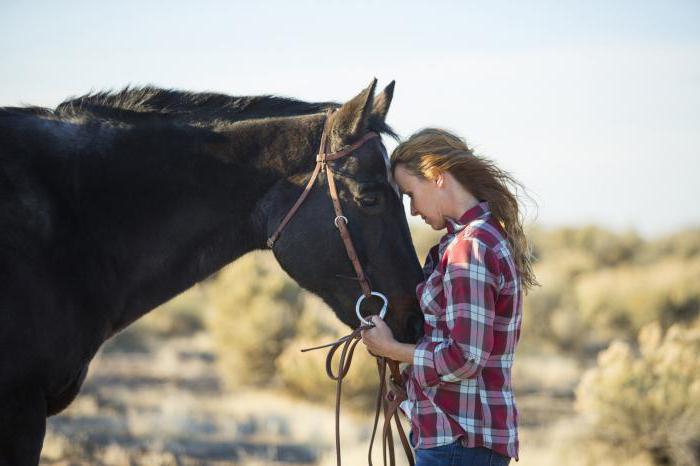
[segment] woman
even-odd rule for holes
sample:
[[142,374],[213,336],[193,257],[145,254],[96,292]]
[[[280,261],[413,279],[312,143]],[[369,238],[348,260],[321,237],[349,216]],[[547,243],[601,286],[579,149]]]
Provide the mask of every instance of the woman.
[[387,324],[375,316],[371,318],[376,327],[362,332],[363,341],[372,353],[410,364],[405,372],[407,396],[402,408],[411,421],[411,441],[416,453],[417,466],[440,465],[507,465],[512,457],[518,459],[517,413],[511,386],[511,370],[515,348],[519,339],[522,315],[522,292],[537,284],[533,273],[527,240],[524,234],[517,197],[514,192],[521,184],[490,161],[474,155],[460,138],[443,130],[425,129],[413,135],[395,149],[391,157],[391,171],[401,192],[411,198],[411,215],[418,215],[435,230],[448,229],[440,242],[431,249],[424,266],[424,281],[417,286],[417,294],[425,319],[425,336],[415,345],[396,342]]

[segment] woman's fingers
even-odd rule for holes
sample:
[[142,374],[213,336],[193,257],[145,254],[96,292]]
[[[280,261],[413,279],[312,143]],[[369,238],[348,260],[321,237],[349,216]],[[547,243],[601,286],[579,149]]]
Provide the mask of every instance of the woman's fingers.
[[367,320],[373,324],[373,327],[361,331],[362,342],[372,354],[383,355],[383,348],[394,338],[387,324],[377,315],[367,316]]

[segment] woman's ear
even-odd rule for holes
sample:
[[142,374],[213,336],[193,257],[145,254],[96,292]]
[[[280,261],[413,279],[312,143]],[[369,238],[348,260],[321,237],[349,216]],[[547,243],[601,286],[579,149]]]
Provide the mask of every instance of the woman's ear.
[[442,188],[443,187],[445,182],[445,178],[443,173],[440,173],[434,180],[438,187]]

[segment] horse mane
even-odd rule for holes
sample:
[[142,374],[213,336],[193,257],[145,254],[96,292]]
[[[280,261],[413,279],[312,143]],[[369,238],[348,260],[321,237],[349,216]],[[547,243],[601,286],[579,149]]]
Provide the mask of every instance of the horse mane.
[[[272,95],[248,96],[233,96],[210,92],[192,92],[170,89],[164,89],[152,86],[134,87],[127,86],[119,91],[101,91],[70,98],[62,102],[53,110],[35,106],[21,107],[0,107],[0,117],[4,114],[20,114],[62,119],[93,119],[115,121],[125,123],[151,119],[175,121],[196,126],[210,127],[223,123],[274,117],[298,116],[321,113],[333,108],[338,108],[340,104],[333,102],[324,102],[312,103],[291,98]],[[396,133],[380,118],[370,117],[369,125],[371,130],[397,138]]]
[[322,112],[330,108],[334,108],[339,105],[331,102],[309,103],[290,98],[269,95],[255,96],[230,96],[218,93],[206,92],[197,93],[149,86],[132,88],[128,86],[119,91],[103,91],[72,98],[59,104],[56,109],[57,114],[68,117],[78,117],[92,115],[108,119],[122,119],[126,116],[157,116],[186,121],[190,123],[206,125],[218,120],[235,121],[278,116],[295,116]]

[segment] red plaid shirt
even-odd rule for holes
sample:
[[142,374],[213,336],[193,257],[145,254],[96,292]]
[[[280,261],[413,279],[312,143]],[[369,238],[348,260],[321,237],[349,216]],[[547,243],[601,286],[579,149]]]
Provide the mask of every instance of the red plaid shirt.
[[462,437],[464,445],[471,447],[483,446],[506,456],[518,459],[517,411],[511,385],[511,369],[521,327],[522,311],[522,295],[519,277],[503,229],[491,215],[487,202],[483,202],[465,212],[457,223],[448,222],[448,233],[431,249],[424,266],[425,281],[417,285],[417,294],[425,319],[425,334],[416,346],[413,362],[406,370],[408,400],[402,404],[402,409],[411,421],[414,448],[430,448],[451,443]]

